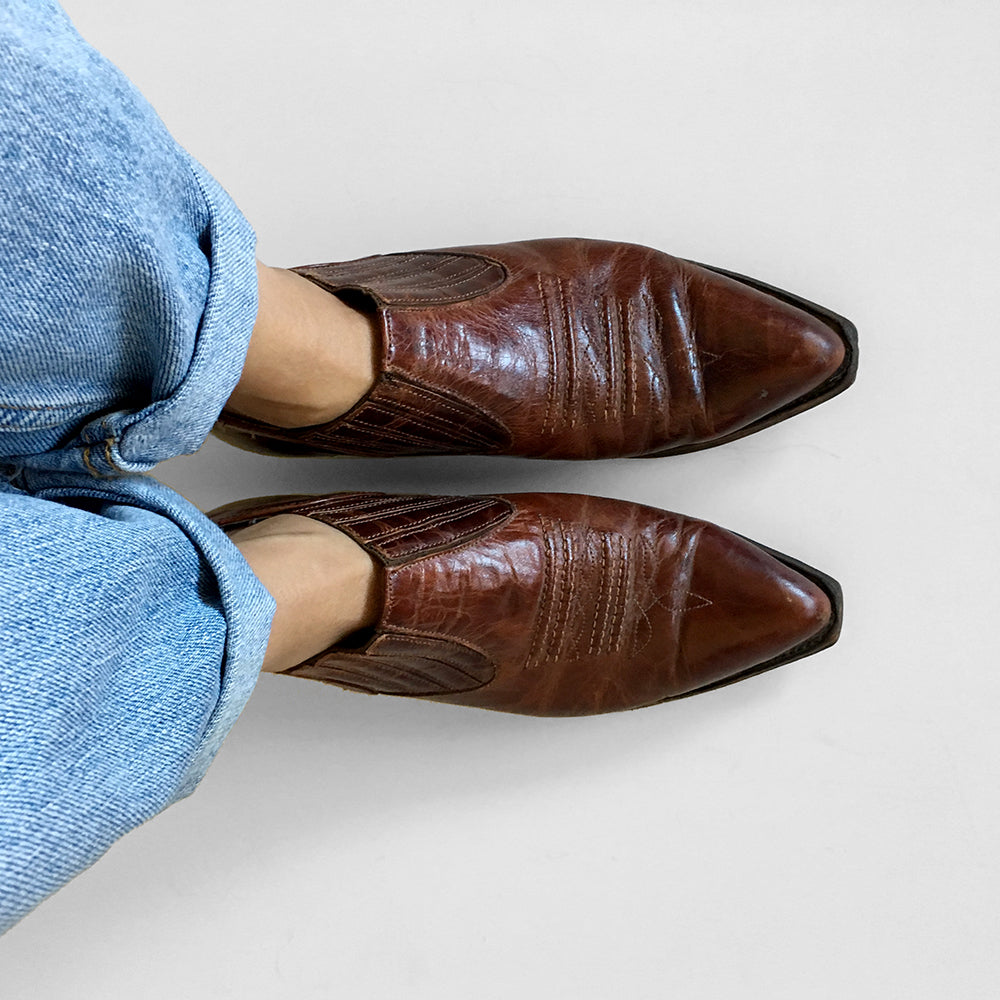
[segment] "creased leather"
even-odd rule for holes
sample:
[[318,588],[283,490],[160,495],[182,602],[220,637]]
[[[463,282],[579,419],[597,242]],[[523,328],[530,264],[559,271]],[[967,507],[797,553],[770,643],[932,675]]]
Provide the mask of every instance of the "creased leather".
[[449,497],[355,493],[250,500],[215,518],[231,528],[280,513],[296,513],[318,519],[349,534],[384,566],[384,604],[378,625],[366,645],[333,647],[289,672],[373,693],[407,694],[479,707],[536,715],[594,714],[649,705],[731,678],[807,644],[827,628],[834,612],[823,589],[752,543],[706,522],[629,502],[568,494]]
[[285,430],[226,413],[219,422],[235,430],[321,452],[374,455],[433,454],[511,454],[535,457],[587,459],[655,454],[666,449],[700,445],[739,431],[811,392],[837,371],[845,355],[842,340],[825,321],[760,290],[713,271],[642,246],[581,239],[558,239],[372,257],[345,263],[306,266],[293,269],[334,294],[357,289],[372,298],[382,344],[381,371],[372,392],[349,413],[325,425]]

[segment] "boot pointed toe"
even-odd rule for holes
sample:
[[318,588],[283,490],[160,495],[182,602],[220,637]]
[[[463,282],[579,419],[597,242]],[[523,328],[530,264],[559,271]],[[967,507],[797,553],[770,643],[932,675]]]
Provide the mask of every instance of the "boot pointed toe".
[[839,587],[822,574],[712,524],[702,531],[691,577],[691,590],[700,596],[701,605],[686,617],[681,635],[678,681],[685,695],[718,687],[781,665],[831,644],[836,638],[840,616]]
[[712,438],[730,437],[742,431],[766,425],[773,416],[808,398],[816,389],[833,378],[845,365],[847,346],[837,331],[820,317],[724,275],[701,270],[695,281],[698,292],[693,309],[702,355],[705,407],[710,416]]

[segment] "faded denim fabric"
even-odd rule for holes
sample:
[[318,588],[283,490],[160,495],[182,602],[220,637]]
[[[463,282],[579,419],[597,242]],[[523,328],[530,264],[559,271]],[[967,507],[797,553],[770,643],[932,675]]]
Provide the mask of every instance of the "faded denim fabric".
[[1,0],[0,7],[0,480],[0,933],[107,850],[123,834],[195,788],[252,691],[266,648],[274,602],[231,541],[187,500],[143,473],[163,459],[198,449],[239,379],[257,310],[254,232],[222,188],[172,139],[155,113],[121,73],[82,40],[53,0]]

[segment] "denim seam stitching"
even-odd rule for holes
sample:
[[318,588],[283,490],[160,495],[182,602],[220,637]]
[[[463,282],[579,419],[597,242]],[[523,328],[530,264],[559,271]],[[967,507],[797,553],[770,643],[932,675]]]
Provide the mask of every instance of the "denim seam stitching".
[[95,405],[104,401],[100,398],[96,398],[92,400],[79,400],[72,403],[58,403],[42,406],[30,406],[13,404],[0,401],[0,408],[13,410],[26,411],[44,411],[60,409],[73,409],[83,406]]

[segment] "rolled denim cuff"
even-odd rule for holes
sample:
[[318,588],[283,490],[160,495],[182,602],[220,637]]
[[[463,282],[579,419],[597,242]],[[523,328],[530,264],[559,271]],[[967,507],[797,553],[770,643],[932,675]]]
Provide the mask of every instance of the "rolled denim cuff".
[[197,161],[190,157],[192,169],[209,211],[210,273],[205,308],[188,372],[170,396],[124,418],[112,434],[106,454],[98,450],[91,460],[100,473],[102,458],[112,474],[146,471],[162,460],[198,450],[240,379],[258,309],[258,289],[255,252],[256,234],[226,191]]
[[[208,277],[203,309],[183,375],[169,394],[137,410],[118,409],[87,421],[73,441],[47,451],[9,458],[8,476],[20,468],[70,473],[83,472],[97,479],[149,471],[159,462],[196,451],[204,442],[240,378],[257,315],[256,233],[225,190],[189,154],[181,153],[190,160],[194,185],[203,193],[207,223],[201,242],[206,258]],[[167,338],[161,348],[165,358],[180,347],[180,338]]]
[[136,506],[159,514],[175,523],[193,543],[215,577],[221,609],[227,627],[222,664],[205,664],[206,669],[219,669],[217,696],[197,740],[191,741],[189,757],[164,805],[189,795],[199,783],[251,695],[262,666],[276,601],[253,573],[241,552],[223,531],[201,511],[170,488],[148,476],[135,475],[118,478],[108,483],[86,482],[83,476],[67,477],[57,473],[29,471],[24,479],[34,497],[58,501],[79,497],[92,497],[108,503]]

